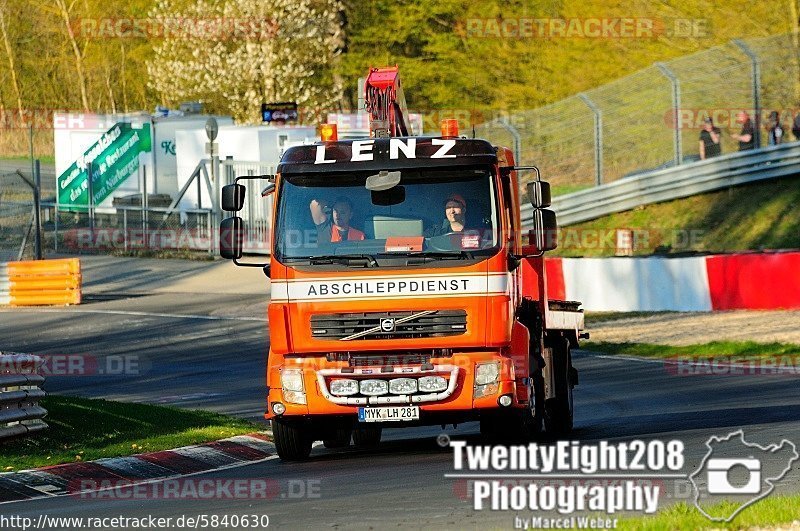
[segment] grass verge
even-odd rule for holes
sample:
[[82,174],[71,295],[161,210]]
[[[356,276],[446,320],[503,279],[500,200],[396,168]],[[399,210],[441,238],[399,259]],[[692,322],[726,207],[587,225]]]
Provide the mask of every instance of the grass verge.
[[109,457],[117,457],[168,449],[211,441],[261,430],[264,426],[243,420],[205,411],[193,411],[161,406],[115,402],[105,400],[50,396],[43,400],[43,405],[48,411],[48,429],[31,437],[0,443],[0,471],[8,471]]
[[676,200],[642,206],[632,210],[561,228],[559,235],[559,246],[554,254],[566,257],[591,257],[614,256],[616,249],[616,228],[634,229],[634,255],[667,255],[685,253],[714,253],[738,251],[800,248],[800,219],[797,215],[796,205],[800,202],[800,177],[781,179],[750,184]]
[[716,341],[703,344],[698,344],[683,346],[676,346],[646,343],[620,343],[587,341],[581,344],[581,349],[609,354],[620,354],[638,356],[648,358],[669,358],[679,356],[707,357],[714,356],[731,356],[743,359],[750,358],[764,358],[780,356],[800,355],[800,345],[781,343],[758,343],[750,341]]
[[[746,508],[729,523],[719,522],[712,522],[706,518],[692,505],[688,505],[683,503],[667,507],[653,516],[633,518],[624,518],[620,520],[617,529],[622,530],[685,530],[690,531],[704,529],[746,529],[755,527],[774,526],[789,524],[800,519],[800,496],[776,496],[768,497]],[[735,510],[735,505],[722,503],[707,510],[712,514],[729,514]]]

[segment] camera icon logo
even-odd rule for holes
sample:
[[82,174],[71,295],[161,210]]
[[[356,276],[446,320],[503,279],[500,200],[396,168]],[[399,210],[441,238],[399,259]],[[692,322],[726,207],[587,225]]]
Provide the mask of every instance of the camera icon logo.
[[729,522],[742,510],[769,495],[775,488],[775,484],[786,476],[800,456],[794,443],[785,438],[776,444],[771,444],[764,446],[746,441],[742,430],[737,430],[725,436],[711,436],[705,444],[708,450],[700,465],[688,478],[694,490],[694,505],[707,518],[716,522]]
[[[750,458],[735,459],[713,458],[708,460],[707,465],[707,489],[709,494],[758,494],[761,490],[761,463],[758,459]],[[728,475],[738,467],[744,468],[749,474],[749,478],[745,484],[741,485],[734,485]]]

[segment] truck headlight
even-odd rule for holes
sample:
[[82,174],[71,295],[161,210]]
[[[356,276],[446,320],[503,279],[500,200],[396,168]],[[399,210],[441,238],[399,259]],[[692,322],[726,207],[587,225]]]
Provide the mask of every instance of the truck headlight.
[[281,383],[284,391],[297,392],[304,392],[303,374],[301,369],[283,369],[281,372]]
[[488,363],[482,363],[476,364],[475,381],[475,385],[487,385],[498,381],[500,370],[500,362],[490,362]]
[[474,398],[478,398],[496,394],[499,388],[500,362],[476,363],[474,393]]
[[419,391],[428,393],[433,392],[440,392],[447,389],[447,381],[444,377],[438,376],[426,376],[419,378],[418,383]]
[[360,383],[360,392],[365,395],[370,396],[375,396],[387,394],[388,390],[388,382],[384,380],[368,379],[370,380],[362,380]]
[[357,394],[359,390],[359,385],[356,380],[348,379],[335,379],[330,382],[330,390],[331,394],[341,396],[348,396]]
[[412,394],[417,392],[417,381],[410,378],[396,378],[389,381],[389,392],[396,395]]

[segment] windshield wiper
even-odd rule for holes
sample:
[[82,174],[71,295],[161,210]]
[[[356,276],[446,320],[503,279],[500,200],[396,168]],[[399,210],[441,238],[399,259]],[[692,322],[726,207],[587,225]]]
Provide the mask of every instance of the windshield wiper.
[[409,258],[408,263],[418,262],[423,263],[438,260],[452,260],[473,259],[472,252],[460,250],[462,251],[425,251],[421,252],[417,251],[391,252],[378,253],[378,256],[387,257],[404,257]]
[[340,264],[352,267],[358,266],[363,267],[379,267],[377,260],[373,256],[366,254],[343,254],[341,255],[323,255],[292,258],[290,260],[309,260],[310,265]]

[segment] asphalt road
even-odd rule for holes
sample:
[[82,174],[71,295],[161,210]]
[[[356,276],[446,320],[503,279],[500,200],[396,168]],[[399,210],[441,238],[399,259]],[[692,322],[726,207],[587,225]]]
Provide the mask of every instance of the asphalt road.
[[[140,293],[130,299],[97,290],[84,305],[64,310],[0,310],[0,334],[3,349],[44,354],[81,354],[102,360],[108,356],[136,356],[138,369],[127,374],[49,377],[47,388],[51,392],[204,408],[257,419],[263,408],[263,372],[267,335],[263,296],[235,294]],[[515,512],[473,511],[464,481],[444,477],[453,471],[452,452],[436,444],[439,427],[388,431],[377,451],[315,449],[309,462],[288,465],[275,460],[194,477],[198,479],[268,479],[281,488],[273,499],[147,500],[52,498],[0,505],[0,515],[115,516],[153,516],[269,514],[271,524],[293,528],[310,527],[384,528],[389,527],[510,528]],[[581,376],[576,392],[576,427],[573,438],[583,441],[646,439],[681,439],[686,446],[686,474],[696,469],[705,453],[707,438],[743,428],[749,441],[764,445],[786,438],[800,443],[800,396],[795,375],[678,375],[663,363],[607,357],[581,351],[574,357]],[[800,492],[800,467],[796,467],[778,486],[777,492]],[[662,505],[685,497],[686,488],[667,480]],[[478,443],[476,424],[465,424],[448,434]],[[304,489],[314,494],[293,496]]]

